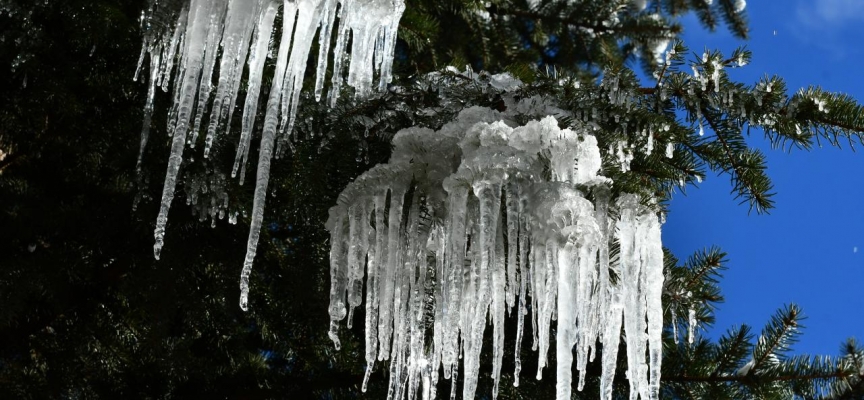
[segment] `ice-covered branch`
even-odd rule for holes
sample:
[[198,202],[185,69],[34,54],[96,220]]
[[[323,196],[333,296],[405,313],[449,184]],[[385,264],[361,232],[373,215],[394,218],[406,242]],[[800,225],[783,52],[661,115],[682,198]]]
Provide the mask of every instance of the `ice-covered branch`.
[[[411,398],[422,393],[434,393],[440,367],[455,382],[460,360],[464,365],[462,398],[475,398],[482,343],[488,320],[492,323],[493,398],[497,397],[504,347],[504,323],[508,310],[517,312],[516,386],[521,365],[518,359],[525,320],[529,313],[539,359],[538,380],[547,361],[553,320],[557,319],[556,348],[557,399],[570,399],[573,363],[579,372],[577,389],[584,386],[587,363],[595,357],[600,342],[607,350],[602,357],[601,398],[610,399],[622,326],[626,340],[632,398],[655,399],[659,394],[662,320],[663,258],[658,215],[635,195],[624,194],[610,200],[610,180],[600,175],[602,157],[592,125],[575,122],[570,129],[561,129],[555,117],[548,115],[521,125],[514,118],[516,111],[530,109],[531,100],[519,103],[509,96],[507,112],[472,106],[439,130],[408,128],[396,134],[390,163],[377,165],[348,185],[331,211],[327,226],[331,233],[330,337],[339,348],[339,324],[347,315],[349,327],[354,309],[361,304],[365,275],[367,381],[377,359],[390,361],[390,393]],[[616,242],[621,247],[618,257],[610,262],[609,249]],[[432,217],[424,223],[419,222],[421,208]],[[619,279],[613,283],[610,268]],[[424,312],[434,308],[434,318]]]

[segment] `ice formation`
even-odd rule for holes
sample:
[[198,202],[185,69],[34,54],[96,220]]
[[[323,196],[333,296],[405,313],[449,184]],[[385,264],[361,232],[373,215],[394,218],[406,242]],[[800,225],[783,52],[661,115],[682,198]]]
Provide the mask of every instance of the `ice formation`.
[[330,337],[338,350],[341,320],[352,326],[355,309],[365,302],[365,356],[367,364],[364,389],[377,361],[389,360],[389,398],[435,398],[439,372],[456,383],[460,359],[464,366],[462,398],[474,399],[478,381],[480,358],[486,326],[491,323],[493,399],[497,397],[501,375],[506,315],[517,313],[514,385],[518,386],[521,368],[520,351],[526,335],[539,359],[538,380],[547,364],[552,321],[558,320],[555,340],[557,399],[571,399],[573,363],[578,371],[577,389],[583,388],[587,363],[595,358],[599,342],[606,350],[601,355],[600,399],[611,399],[622,327],[627,350],[630,399],[658,399],[661,358],[663,259],[659,217],[634,194],[612,195],[610,180],[600,175],[602,160],[592,125],[576,121],[573,129],[560,129],[555,116],[546,116],[520,126],[510,114],[473,106],[437,131],[418,127],[401,130],[393,139],[394,149],[389,163],[377,165],[348,185],[331,211],[327,226],[331,236]]
[[[199,143],[199,132],[203,133],[203,158],[210,158],[215,140],[238,140],[227,137],[246,64],[248,68],[246,90],[239,141],[231,176],[235,178],[239,170],[241,184],[244,178],[263,77],[277,14],[282,10],[281,38],[272,40],[278,44],[275,71],[266,105],[257,172],[251,227],[241,281],[241,308],[246,309],[249,275],[261,227],[271,159],[290,139],[310,50],[317,36],[319,43],[315,90],[316,99],[320,100],[328,64],[332,31],[336,31],[331,101],[335,100],[344,83],[353,87],[357,96],[366,96],[373,88],[373,78],[377,73],[380,88],[390,83],[396,32],[404,7],[404,0],[153,0],[142,18],[145,37],[139,64],[139,73],[145,57],[149,55],[150,70],[141,145],[142,155],[148,139],[156,87],[167,92],[173,79],[173,103],[168,118],[168,132],[172,140],[169,160],[155,232],[154,256],[158,259],[164,242],[166,224],[186,146],[193,148]],[[225,208],[221,203],[207,213],[218,215]],[[350,52],[350,61],[347,66],[342,62]]]

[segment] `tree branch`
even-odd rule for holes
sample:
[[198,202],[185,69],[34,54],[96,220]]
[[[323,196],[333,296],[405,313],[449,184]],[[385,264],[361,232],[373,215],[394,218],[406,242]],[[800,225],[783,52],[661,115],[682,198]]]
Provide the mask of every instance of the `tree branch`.
[[602,33],[649,33],[671,35],[676,35],[682,32],[681,27],[673,24],[669,28],[665,28],[647,25],[638,25],[626,26],[620,25],[616,27],[605,26],[599,23],[587,23],[583,21],[578,21],[567,17],[556,15],[549,15],[533,11],[517,10],[510,10],[508,9],[500,10],[489,9],[490,14],[514,16],[534,20],[546,20],[581,28],[591,29],[592,31]]
[[[729,383],[734,382],[741,383],[745,383],[753,381],[754,377],[749,375],[743,376],[738,375],[722,376],[666,376],[664,375],[662,379],[667,382],[671,382],[688,383],[692,382],[711,383]],[[846,378],[855,374],[839,370],[834,372],[821,374],[816,373],[812,374],[789,376],[790,375],[773,377],[759,380],[763,382],[782,382],[798,380],[832,379],[837,378]]]
[[784,317],[783,322],[783,329],[770,344],[762,356],[757,360],[755,359],[756,351],[759,347],[754,348],[754,360],[753,367],[748,371],[747,376],[752,376],[755,370],[761,366],[762,364],[780,343],[784,335],[790,330],[790,325],[797,324],[794,319],[797,314],[793,306],[790,310],[792,320],[792,324],[788,323]]
[[747,188],[747,189],[754,198],[759,197],[758,192],[744,177],[744,172],[741,167],[736,161],[733,153],[727,142],[720,133],[720,131],[717,126],[716,122],[709,118],[709,110],[703,104],[701,107],[703,117],[708,123],[711,128],[714,132],[723,149],[727,159],[729,160],[730,164],[734,170],[734,173],[738,175],[739,179]]

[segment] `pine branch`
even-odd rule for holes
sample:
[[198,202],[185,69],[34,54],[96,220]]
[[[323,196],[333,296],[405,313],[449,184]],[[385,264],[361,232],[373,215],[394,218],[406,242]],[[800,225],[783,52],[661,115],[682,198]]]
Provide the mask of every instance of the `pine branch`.
[[743,325],[736,330],[730,332],[719,340],[718,356],[717,365],[710,376],[713,377],[719,377],[721,372],[733,367],[739,362],[750,349],[750,341],[753,337],[750,333],[750,326]]
[[[765,167],[763,157],[759,151],[745,148],[732,150],[730,139],[724,135],[732,133],[732,129],[719,114],[703,105],[701,108],[703,117],[715,133],[716,138],[721,145],[728,165],[724,172],[732,172],[734,190],[738,192],[737,197],[743,197],[750,203],[751,211],[754,205],[758,213],[764,213],[773,207],[772,193],[769,192],[772,186],[769,179],[765,173]],[[751,161],[752,165],[746,165],[746,161]]]
[[758,369],[762,368],[764,364],[769,357],[784,353],[789,350],[789,344],[795,340],[795,336],[800,333],[798,329],[801,310],[793,304],[774,315],[769,323],[764,329],[754,350],[753,355],[753,365],[747,372],[746,376],[752,376]]
[[846,354],[842,357],[847,363],[851,363],[856,372],[849,376],[843,378],[844,385],[833,384],[834,392],[826,398],[839,399],[860,399],[864,394],[864,358],[864,349],[862,349],[854,338],[851,338],[841,347],[841,351]]
[[[727,376],[688,376],[684,375],[670,376],[664,375],[662,379],[667,382],[694,383],[732,383],[751,384],[755,381],[752,377],[746,376],[731,375]],[[828,380],[848,377],[850,374],[840,371],[828,373],[817,373],[798,375],[788,375],[763,378],[759,378],[759,383],[783,382],[800,380],[803,381],[824,380]]]
[[743,12],[738,12],[736,9],[736,0],[720,0],[719,4],[723,12],[723,16],[731,32],[737,37],[741,39],[748,39],[749,27],[747,23],[746,17]]
[[683,286],[689,287],[706,278],[712,283],[716,283],[716,280],[710,275],[717,275],[719,269],[724,269],[723,265],[726,261],[727,254],[715,246],[706,251],[698,252],[691,256],[687,263],[690,267],[691,272],[694,267],[696,270],[694,274]]
[[842,94],[827,93],[818,88],[811,87],[801,90],[791,97],[778,114],[792,114],[800,122],[814,125],[817,129],[821,127],[822,137],[827,138],[833,146],[840,146],[837,138],[838,134],[845,136],[854,150],[853,137],[860,143],[864,143],[864,108],[848,95]]
[[668,27],[647,25],[630,24],[628,25],[624,24],[616,26],[608,26],[601,23],[582,21],[574,18],[563,16],[518,9],[499,9],[495,10],[490,10],[490,14],[501,15],[524,18],[534,21],[550,21],[578,28],[589,29],[594,32],[599,33],[627,35],[648,35],[656,37],[670,37],[680,34],[683,30],[681,26],[677,24],[673,24]]

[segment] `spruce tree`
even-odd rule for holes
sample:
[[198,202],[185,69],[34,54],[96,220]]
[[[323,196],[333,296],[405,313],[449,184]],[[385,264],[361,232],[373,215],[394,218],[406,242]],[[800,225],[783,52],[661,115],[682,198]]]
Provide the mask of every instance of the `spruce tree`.
[[[576,117],[596,120],[601,149],[639,133],[620,124],[661,126],[652,155],[635,152],[627,173],[615,168],[617,160],[604,159],[604,172],[615,181],[614,191],[656,196],[663,212],[672,193],[713,171],[728,176],[733,193],[758,214],[772,209],[772,189],[763,154],[744,141],[750,127],[762,129],[773,143],[810,150],[818,140],[836,145],[861,142],[863,109],[853,98],[814,87],[791,91],[778,76],[754,82],[732,82],[725,70],[745,66],[752,56],[748,51],[692,53],[679,39],[679,17],[694,12],[706,30],[725,29],[746,39],[749,25],[742,0],[594,0],[408,1],[399,29],[391,88],[357,100],[347,89],[334,107],[314,101],[308,76],[294,132],[301,139],[274,168],[248,312],[236,307],[237,282],[250,217],[241,213],[236,224],[204,222],[204,211],[175,204],[161,261],[152,260],[152,233],[170,140],[164,139],[171,94],[157,93],[151,142],[136,173],[145,86],[132,80],[142,36],[139,18],[149,3],[143,0],[117,0],[46,2],[0,0],[0,142],[0,301],[0,398],[386,398],[388,370],[376,370],[365,395],[360,391],[364,372],[362,323],[342,333],[342,350],[336,351],[327,337],[328,257],[327,212],[349,182],[373,166],[388,161],[393,134],[412,125],[438,129],[468,106],[502,108],[502,91],[489,84],[492,73],[508,72],[525,83],[514,96],[547,98]],[[689,341],[690,310],[700,326],[712,325],[714,305],[722,301],[720,273],[728,267],[724,251],[712,247],[681,260],[665,252],[662,398],[864,398],[864,347],[850,338],[836,357],[789,355],[800,328],[802,311],[794,304],[780,309],[762,330],[735,326],[715,342],[696,332]],[[500,398],[554,398],[555,379],[534,380],[530,373],[513,388],[513,355],[506,354]],[[573,397],[597,398],[599,361],[589,362],[587,386]],[[478,397],[492,393],[490,354],[483,352]],[[252,189],[227,181],[231,203],[251,205]],[[614,398],[627,397],[626,358],[619,357]],[[609,100],[610,84],[640,101],[631,110]],[[536,354],[523,344],[524,372],[536,370]],[[181,171],[184,180],[205,172],[201,162]],[[184,204],[192,191],[181,186],[174,203]],[[439,398],[450,392],[450,381],[440,380]],[[272,75],[272,59],[264,69]],[[671,144],[672,158],[663,152]]]

